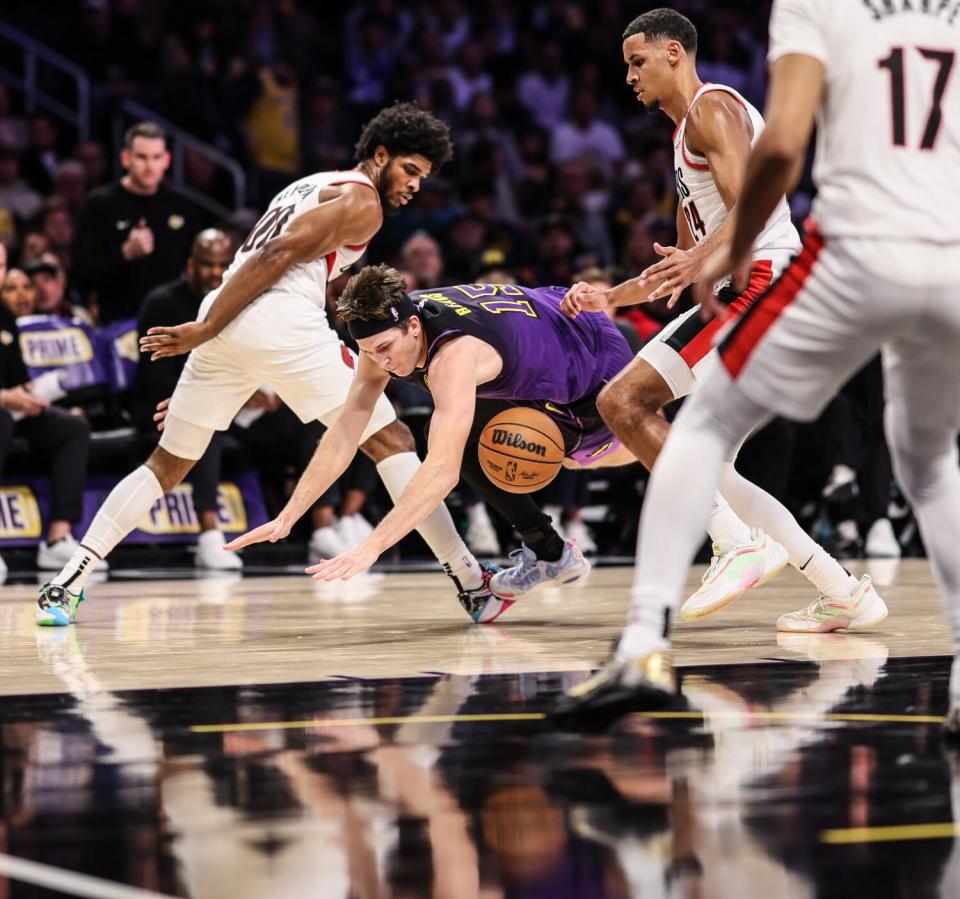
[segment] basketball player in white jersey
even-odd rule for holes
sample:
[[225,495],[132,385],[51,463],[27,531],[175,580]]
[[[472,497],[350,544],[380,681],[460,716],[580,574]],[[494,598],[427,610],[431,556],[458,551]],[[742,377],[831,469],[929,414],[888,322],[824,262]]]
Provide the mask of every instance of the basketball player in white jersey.
[[[695,63],[697,33],[692,23],[678,12],[663,7],[638,16],[624,31],[623,50],[628,83],[647,110],[662,109],[676,124],[673,140],[678,199],[677,247],[654,247],[665,258],[633,279],[603,293],[577,284],[564,300],[568,314],[652,300],[667,295],[675,302],[685,287],[702,279],[704,262],[715,250],[729,245],[750,150],[765,129],[761,114],[731,87],[700,82]],[[722,609],[748,589],[772,579],[788,560],[812,582],[819,594],[844,601],[868,595],[876,599],[851,620],[832,619],[828,626],[816,621],[816,629],[861,629],[877,625],[887,612],[867,577],[858,581],[808,536],[781,502],[741,476],[734,468],[735,449],[724,465],[707,528],[714,545],[714,557],[699,589],[683,603],[678,616],[685,621],[699,620]],[[673,322],[643,348],[636,359],[605,387],[597,405],[611,429],[650,470],[670,429],[658,412],[665,404],[693,392],[711,363],[720,319],[705,322],[696,306]],[[785,198],[781,196],[763,225],[752,252],[749,278],[741,290],[734,289],[725,278],[718,293],[732,315],[742,314],[782,271],[801,246]],[[815,624],[791,613],[777,620],[780,630],[810,630]]]
[[[770,29],[770,80],[766,127],[751,156],[731,239],[703,268],[704,281],[733,272],[734,282],[743,284],[757,237],[782,195],[796,185],[815,120],[817,127],[814,221],[800,253],[771,288],[732,327],[720,343],[718,361],[673,428],[653,474],[642,518],[637,571],[628,624],[608,665],[563,700],[557,711],[579,721],[670,704],[673,688],[668,660],[670,614],[677,602],[724,459],[745,435],[775,413],[806,421],[816,417],[836,390],[881,348],[886,388],[886,429],[896,476],[914,509],[945,606],[955,648],[946,735],[960,740],[960,471],[956,441],[960,425],[960,94],[955,68],[960,51],[960,2],[774,0]],[[808,614],[821,621],[853,614],[844,604],[822,599]],[[670,515],[669,531],[660,523]]]
[[[69,563],[40,592],[34,616],[39,625],[69,625],[84,597],[83,584],[93,569],[144,518],[154,503],[181,481],[204,452],[215,430],[225,430],[248,397],[262,384],[268,384],[304,423],[316,418],[330,426],[336,418],[352,383],[355,359],[328,325],[324,309],[327,283],[360,257],[388,211],[408,203],[423,180],[453,154],[446,125],[412,104],[398,104],[382,111],[365,126],[356,147],[357,168],[344,172],[317,173],[295,182],[278,194],[237,253],[219,288],[204,299],[196,322],[169,328],[152,328],[141,339],[141,348],[155,359],[192,351],[172,397],[159,446],[146,462],[116,486],[105,501]],[[382,396],[361,437],[361,447],[377,464],[378,471],[392,497],[399,496],[420,467],[411,433],[396,417],[391,404]],[[459,537],[446,508],[441,504],[418,529],[456,584],[462,604],[483,622],[489,574],[476,562]]]

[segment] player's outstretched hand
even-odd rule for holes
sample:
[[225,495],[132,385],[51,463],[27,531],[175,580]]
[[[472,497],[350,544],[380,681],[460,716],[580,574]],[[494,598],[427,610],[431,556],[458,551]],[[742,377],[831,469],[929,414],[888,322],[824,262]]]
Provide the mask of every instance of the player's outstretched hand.
[[561,303],[561,309],[568,317],[575,318],[583,311],[592,312],[601,311],[607,308],[609,304],[609,300],[607,292],[593,286],[586,282],[577,282],[568,290]]
[[213,335],[208,323],[195,321],[171,327],[151,327],[139,341],[141,353],[151,353],[151,361],[188,353],[194,348],[210,339]]
[[266,542],[274,543],[286,537],[290,532],[292,524],[279,517],[237,537],[225,544],[224,548],[228,550],[238,550],[255,543]]
[[304,570],[312,576],[314,580],[321,581],[346,580],[370,567],[378,558],[380,553],[366,540],[356,547],[331,559],[325,560]]

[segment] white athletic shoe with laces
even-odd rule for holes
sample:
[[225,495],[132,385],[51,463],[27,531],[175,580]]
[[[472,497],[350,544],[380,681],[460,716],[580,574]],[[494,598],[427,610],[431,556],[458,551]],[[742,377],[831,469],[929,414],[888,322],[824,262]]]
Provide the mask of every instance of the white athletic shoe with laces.
[[700,588],[681,605],[679,616],[682,621],[696,621],[716,613],[740,597],[746,590],[763,585],[779,574],[788,563],[788,552],[779,544],[767,537],[760,527],[753,527],[750,542],[735,545],[723,553],[716,544],[710,566],[703,576]]
[[491,577],[490,586],[492,591],[497,597],[515,599],[549,586],[568,586],[584,582],[592,567],[574,541],[567,541],[560,559],[554,562],[539,561],[533,551],[524,545],[510,553],[510,558],[516,562],[512,567],[499,571]]
[[777,630],[791,632],[814,632],[823,633],[838,630],[854,631],[867,629],[881,623],[888,615],[887,606],[874,587],[869,576],[864,574],[848,595],[841,597],[820,596],[806,608],[782,615],[777,622]]

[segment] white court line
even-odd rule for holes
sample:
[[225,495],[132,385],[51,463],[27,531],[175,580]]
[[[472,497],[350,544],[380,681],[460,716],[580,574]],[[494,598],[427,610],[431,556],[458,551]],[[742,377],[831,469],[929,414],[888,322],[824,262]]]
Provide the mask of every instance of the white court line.
[[0,875],[13,879],[56,890],[71,896],[84,897],[91,899],[178,899],[171,896],[48,865],[0,853]]

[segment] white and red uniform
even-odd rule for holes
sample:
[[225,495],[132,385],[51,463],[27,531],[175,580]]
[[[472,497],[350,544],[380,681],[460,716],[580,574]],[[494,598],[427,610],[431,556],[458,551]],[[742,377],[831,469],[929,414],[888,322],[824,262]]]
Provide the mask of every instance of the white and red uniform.
[[[725,221],[728,211],[711,173],[706,158],[690,149],[686,141],[686,128],[689,111],[705,93],[721,91],[730,94],[742,105],[749,117],[753,130],[751,145],[756,142],[764,127],[762,115],[736,91],[725,85],[707,83],[700,87],[673,133],[674,159],[679,204],[694,241],[699,244],[715,232]],[[714,337],[722,325],[720,321],[702,322],[697,307],[678,317],[643,348],[640,355],[659,372],[671,389],[675,399],[688,394],[695,388],[697,374],[713,346]],[[800,238],[792,223],[785,197],[781,199],[757,240],[750,282],[742,294],[737,295],[726,285],[718,285],[721,296],[727,299],[732,313],[738,314],[750,306],[780,273],[800,247]]]
[[837,3],[830,0],[775,0],[770,27],[770,61],[795,53],[819,59],[825,68],[825,90],[819,109],[814,177],[819,190],[811,213],[816,225],[804,240],[804,248],[767,294],[739,319],[719,347],[724,368],[750,399],[773,411],[801,420],[815,418],[837,388],[883,346],[889,416],[908,424],[915,437],[960,427],[960,170],[960,73],[955,72],[960,54],[959,4],[892,2]]
[[[329,325],[325,311],[327,282],[360,258],[366,246],[345,246],[326,256],[290,267],[272,287],[248,305],[220,334],[192,351],[171,399],[169,415],[206,429],[225,430],[241,407],[261,385],[269,385],[303,422],[317,419],[332,424],[331,414],[343,405],[353,377],[355,359]],[[368,177],[358,170],[312,174],[291,184],[277,195],[236,254],[223,279],[225,286],[247,259],[269,241],[280,235],[300,216],[315,208],[323,188],[346,183],[357,183],[376,190]],[[391,404],[381,396],[362,441],[396,419]],[[208,294],[199,308],[198,321],[204,318],[222,288]]]

